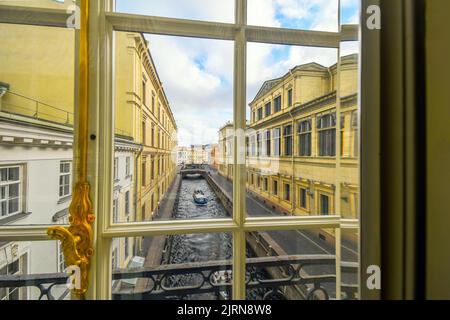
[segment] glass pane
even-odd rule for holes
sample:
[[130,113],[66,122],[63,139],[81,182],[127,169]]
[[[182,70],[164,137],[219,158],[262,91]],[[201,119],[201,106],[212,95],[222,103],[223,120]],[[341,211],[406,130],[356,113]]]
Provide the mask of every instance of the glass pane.
[[359,230],[355,229],[343,229],[341,232],[342,236],[341,241],[341,274],[342,280],[341,285],[342,299],[352,300],[360,298],[358,294],[359,282],[358,270],[359,258]]
[[248,0],[248,24],[257,26],[276,27],[294,29],[338,32],[338,0]]
[[117,12],[166,17],[175,18],[199,20],[206,20],[216,22],[221,22],[234,23],[234,0],[166,0],[162,1],[158,0],[115,0]]
[[[335,185],[337,184],[335,150],[336,131],[334,117],[336,110],[336,71],[337,49],[303,47],[248,43],[247,101],[249,106],[247,117],[249,125],[247,131],[247,212],[250,216],[285,215],[334,215],[336,211],[335,201],[336,197]],[[267,112],[261,117],[257,117],[257,110],[268,104]]]
[[246,234],[248,259],[247,260],[247,299],[252,300],[321,300],[334,299],[336,295],[336,274],[334,229],[322,229],[318,230],[295,230],[259,232],[251,232]]
[[[0,160],[1,184],[4,189],[2,197],[9,200],[2,204],[2,216],[0,224],[25,225],[62,224],[64,217],[67,217],[70,200],[60,201],[60,187],[65,181],[60,178],[61,164],[73,160],[73,135],[75,43],[74,29],[8,24],[0,24],[0,37],[2,41],[0,48],[0,138]],[[55,1],[34,1],[35,6],[45,6],[46,2],[59,4]],[[22,6],[22,1],[10,1]]]
[[[166,235],[140,238],[117,238],[113,240],[112,251],[113,280],[112,285],[113,299],[122,300],[136,299],[179,300],[229,300],[231,296],[231,265],[232,245],[231,235],[227,233],[216,233],[212,234],[187,234],[167,236]],[[144,268],[146,276],[133,277],[136,268]]]
[[6,168],[0,168],[0,181],[7,181],[8,174],[6,173],[8,173],[8,169]]
[[75,5],[74,1],[72,0],[0,0],[0,5],[18,6],[23,7],[32,7],[41,8],[56,9],[60,9],[64,10],[70,8]]
[[[210,40],[115,32],[115,119],[116,135],[115,140],[116,176],[113,197],[118,200],[118,222],[163,220],[186,219],[226,218],[232,215],[232,184],[217,175],[219,147],[219,132],[225,123],[232,119],[233,93],[233,43],[229,41]],[[125,203],[124,197],[126,192],[130,192],[131,212],[129,216],[122,214]],[[132,159],[128,168],[126,159]],[[129,49],[136,48],[136,52]]]
[[360,16],[360,12],[361,0],[349,0],[341,1],[343,0],[340,1],[341,7],[341,24],[359,24],[360,19],[359,14]]
[[[65,266],[62,260],[59,241],[12,241],[10,242],[0,242],[0,300],[36,300],[41,299],[45,300],[54,299],[60,300],[65,299],[70,299],[70,294],[67,284],[67,276],[65,273]],[[5,287],[3,276],[16,276],[18,281],[28,280],[29,286],[22,286],[17,281],[17,286]],[[48,292],[43,291],[50,288]],[[43,295],[40,299],[41,293]]]
[[11,181],[15,181],[19,180],[19,171],[20,171],[18,167],[13,167],[8,170],[9,175],[8,180]]

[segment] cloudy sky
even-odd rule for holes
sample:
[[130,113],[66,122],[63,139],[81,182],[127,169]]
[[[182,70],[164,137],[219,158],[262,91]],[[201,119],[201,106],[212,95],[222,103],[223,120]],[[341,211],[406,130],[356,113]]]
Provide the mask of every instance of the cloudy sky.
[[[153,35],[146,35],[153,58],[178,126],[178,145],[217,143],[218,129],[233,117],[233,42]],[[248,24],[256,25],[326,31],[337,31],[337,0],[248,0]],[[281,76],[296,65],[311,62],[317,62],[328,67],[337,62],[337,50],[333,49],[313,48],[255,43],[249,43],[247,50],[247,102],[251,101],[265,80]],[[116,11],[179,18],[198,19],[232,23],[234,19],[234,0],[117,0]],[[359,0],[341,0],[342,16],[343,23],[356,23],[358,18]],[[343,45],[341,55],[357,52],[357,43],[348,43]]]

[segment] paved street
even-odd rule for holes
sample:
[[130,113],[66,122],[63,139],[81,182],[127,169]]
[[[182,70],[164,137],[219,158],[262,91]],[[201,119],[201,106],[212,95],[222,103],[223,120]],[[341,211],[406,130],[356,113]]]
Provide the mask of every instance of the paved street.
[[[329,246],[324,241],[312,236],[308,231],[270,231],[269,234],[283,249],[288,254],[334,254],[334,247]],[[251,196],[248,191],[246,199],[247,213],[250,216],[267,216],[280,215],[283,213],[275,211],[266,204]],[[222,187],[230,198],[232,197],[232,183],[222,176],[215,170],[211,169],[209,172],[214,181]],[[342,246],[342,261],[357,262],[357,253],[356,248],[352,248],[350,243]]]

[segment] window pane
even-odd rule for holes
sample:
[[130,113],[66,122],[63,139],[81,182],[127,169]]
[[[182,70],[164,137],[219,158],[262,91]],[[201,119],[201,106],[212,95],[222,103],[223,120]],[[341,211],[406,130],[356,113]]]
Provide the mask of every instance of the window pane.
[[[142,221],[183,219],[229,218],[232,213],[232,184],[216,172],[221,169],[232,175],[231,139],[219,140],[226,136],[225,131],[233,127],[226,122],[232,119],[233,93],[233,42],[129,33],[115,32],[115,54],[116,58],[115,79],[115,125],[116,129],[115,148],[118,175],[114,185],[114,198],[118,199],[119,221],[124,223],[125,193],[130,193],[130,212],[129,221]],[[130,51],[130,47],[146,48],[142,56]],[[132,159],[130,165],[131,175],[126,174],[127,157]],[[226,159],[218,158],[221,150],[228,154]],[[143,96],[142,90],[148,91]]]
[[[321,128],[335,127],[335,119],[331,114],[336,113],[336,90],[337,50],[333,49],[248,43],[247,97],[249,107],[248,116],[252,113],[253,109],[270,101],[279,109],[278,113],[265,117],[260,122],[249,121],[248,134],[249,138],[247,166],[248,177],[247,184],[247,212],[250,216],[321,215],[323,211],[321,207],[320,194],[323,193],[329,196],[329,204],[326,208],[329,215],[333,215],[335,211],[334,201],[338,198],[335,194],[336,178],[336,159],[322,159],[327,154],[330,158],[335,152],[335,133],[328,132],[320,133]],[[271,131],[270,139],[263,144],[264,148],[261,155],[254,153],[252,136]],[[302,207],[299,198],[302,187],[304,190]],[[264,188],[260,181],[267,181],[268,187]],[[291,94],[293,102],[288,101]]]
[[166,0],[162,1],[158,0],[116,0],[116,12],[131,13],[135,14],[187,19],[202,20],[206,20],[216,22],[221,22],[234,23],[234,0]]
[[338,32],[338,0],[248,0],[248,24],[252,25],[296,29]]
[[[6,223],[13,225],[37,225],[60,224],[62,218],[68,214],[69,201],[60,201],[60,183],[68,183],[60,180],[61,162],[71,161],[73,157],[73,146],[75,45],[75,34],[73,29],[11,24],[0,24],[0,37],[2,41],[0,48],[0,88],[6,93],[1,97],[0,136],[9,137],[0,141],[0,170],[2,185],[6,185],[8,201],[2,204],[2,211],[5,216],[0,221],[0,225]],[[56,1],[27,1],[28,5],[52,8],[63,8],[73,1],[67,1],[64,6]],[[26,1],[9,1],[8,4],[25,5]],[[67,172],[67,164],[63,170]]]
[[[70,293],[66,285],[67,280],[61,272],[59,265],[61,257],[58,250],[58,241],[14,241],[6,243],[0,243],[0,300],[38,300],[42,292],[44,295],[42,300],[56,299],[58,300],[63,299],[67,300],[70,299]],[[14,275],[23,277],[34,285],[19,287],[20,284],[8,288],[3,287],[5,279],[1,277]],[[50,289],[48,294],[43,290],[53,284],[57,284]],[[47,280],[47,274],[56,275]],[[38,288],[42,285],[42,289]]]
[[19,168],[17,167],[13,167],[8,170],[9,175],[8,180],[11,181],[15,181],[19,180]]
[[359,231],[356,229],[343,229],[341,232],[341,255],[342,253],[341,262],[341,272],[342,284],[341,282],[342,299],[346,299],[351,300],[360,298],[358,294],[359,278],[358,273],[354,270],[358,268],[359,258]]
[[[195,234],[167,235],[139,238],[115,238],[112,245],[113,287],[112,294],[114,299],[121,300],[138,299],[213,300],[229,300],[231,296],[231,268],[232,246],[231,235],[227,233],[212,233],[208,234]],[[132,273],[134,268],[145,268],[146,276],[133,277]],[[187,287],[195,287],[193,291],[189,292]],[[155,279],[160,280],[160,284],[155,283]]]
[[74,1],[70,0],[38,0],[40,1],[34,0],[0,0],[0,5],[5,5],[25,7],[47,8],[50,9],[59,9],[64,10],[70,8],[74,5]]
[[[294,230],[259,232],[251,232],[246,234],[247,248],[250,257],[247,261],[247,299],[254,300],[300,300],[315,299],[319,300],[332,299],[336,297],[335,229],[321,229],[319,230]],[[279,285],[272,285],[278,281],[287,281],[287,284]],[[322,289],[314,291],[314,284]],[[353,272],[357,273],[357,267]]]
[[348,0],[344,1],[340,1],[341,5],[341,24],[359,24],[360,19],[359,14],[360,16],[360,12],[361,0]]

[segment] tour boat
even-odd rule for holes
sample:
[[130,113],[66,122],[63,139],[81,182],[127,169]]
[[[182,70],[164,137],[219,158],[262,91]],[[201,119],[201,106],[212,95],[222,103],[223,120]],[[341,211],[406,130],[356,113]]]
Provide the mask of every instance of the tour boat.
[[195,190],[193,194],[193,198],[195,203],[198,205],[206,205],[207,201],[207,199],[202,190]]

